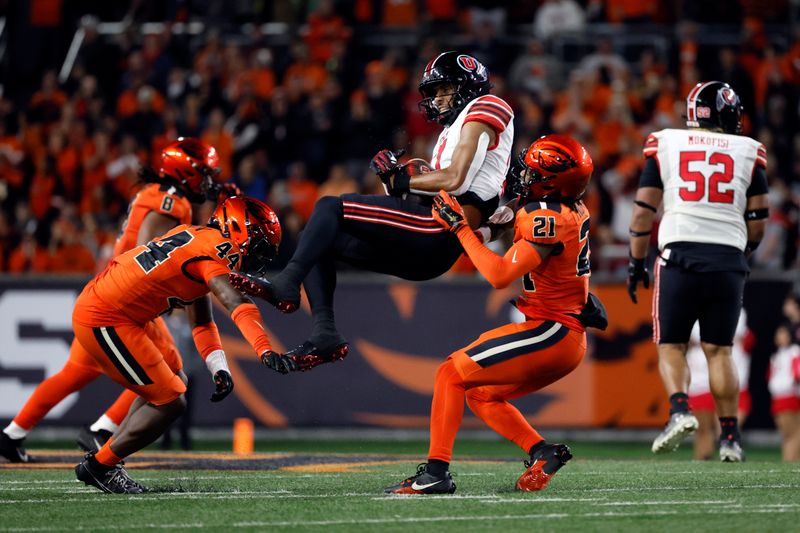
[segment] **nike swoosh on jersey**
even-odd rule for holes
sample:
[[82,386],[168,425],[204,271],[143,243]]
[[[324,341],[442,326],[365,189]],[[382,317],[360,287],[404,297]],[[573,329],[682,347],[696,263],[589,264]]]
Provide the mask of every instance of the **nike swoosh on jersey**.
[[516,257],[517,253],[517,250],[515,250],[513,255],[512,258],[512,263],[517,263]]
[[416,481],[412,483],[411,488],[415,490],[423,490],[429,488],[442,482],[444,480],[439,480],[437,481],[432,483],[421,485],[416,482]]

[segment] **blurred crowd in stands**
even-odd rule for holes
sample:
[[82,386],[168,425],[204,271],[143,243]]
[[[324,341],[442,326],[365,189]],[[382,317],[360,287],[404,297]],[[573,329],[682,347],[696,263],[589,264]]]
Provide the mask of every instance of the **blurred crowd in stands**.
[[[741,96],[746,110],[745,132],[767,146],[770,187],[770,215],[766,237],[752,261],[756,267],[777,270],[796,268],[800,206],[800,137],[799,133],[800,35],[791,32],[792,6],[786,1],[643,2],[636,0],[541,0],[514,2],[511,8],[492,1],[438,0],[344,0],[249,2],[62,2],[58,0],[30,0],[0,4],[6,11],[9,31],[0,102],[0,272],[91,273],[104,265],[137,185],[139,165],[155,165],[161,148],[178,136],[197,136],[218,148],[224,173],[248,195],[266,199],[279,214],[284,230],[283,259],[288,256],[318,197],[355,191],[382,193],[379,181],[367,168],[371,155],[383,148],[406,148],[411,156],[429,159],[439,129],[419,113],[417,84],[424,65],[442,50],[457,49],[474,55],[488,66],[495,93],[506,99],[515,110],[516,151],[545,132],[572,134],[588,146],[596,168],[588,202],[593,214],[593,261],[595,270],[621,272],[627,263],[628,222],[642,161],[641,149],[648,132],[668,127],[684,127],[685,96],[699,80],[717,79],[729,82]],[[70,42],[78,28],[85,34],[74,62],[62,71]],[[172,22],[203,22],[200,33],[177,32]],[[112,34],[101,32],[101,22],[123,22],[124,30]],[[21,46],[35,37],[40,44],[28,56]],[[168,22],[145,32],[144,21]],[[196,217],[201,222],[208,210],[199,209]],[[715,31],[731,38],[714,40]]]

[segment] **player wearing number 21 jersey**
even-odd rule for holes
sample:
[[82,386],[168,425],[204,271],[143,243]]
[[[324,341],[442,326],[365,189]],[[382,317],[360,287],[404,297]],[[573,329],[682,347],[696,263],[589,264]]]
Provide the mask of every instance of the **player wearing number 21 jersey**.
[[[604,326],[604,312],[598,300],[588,294],[589,266],[589,213],[581,201],[593,169],[591,158],[580,144],[567,136],[549,135],[539,139],[523,152],[512,176],[516,181],[521,207],[516,214],[514,244],[502,258],[483,245],[466,223],[463,211],[457,200],[443,190],[435,199],[433,214],[438,222],[455,233],[464,249],[479,270],[495,288],[502,288],[523,277],[523,291],[516,305],[527,317],[524,323],[506,325],[483,333],[474,342],[450,355],[437,371],[431,416],[431,439],[427,463],[413,476],[384,490],[389,493],[453,493],[456,487],[449,472],[453,443],[462,418],[465,398],[471,410],[490,427],[520,447],[530,458],[527,468],[516,483],[517,490],[534,491],[543,489],[552,477],[572,456],[566,444],[548,444],[509,401],[541,389],[565,376],[578,366],[586,351],[585,326]],[[587,320],[590,313],[595,320]]]
[[727,83],[713,81],[698,84],[687,96],[687,130],[667,129],[649,135],[644,148],[645,164],[636,197],[630,230],[631,244],[628,288],[632,301],[637,302],[636,288],[640,281],[649,286],[649,275],[644,265],[654,218],[659,205],[663,203],[663,214],[658,233],[658,256],[655,267],[655,285],[652,305],[654,338],[659,354],[659,368],[670,399],[670,421],[651,446],[654,454],[674,450],[684,438],[695,431],[699,423],[689,410],[687,393],[690,377],[685,357],[693,324],[699,322],[701,344],[708,360],[710,380],[722,431],[720,438],[720,459],[735,462],[743,460],[737,425],[738,384],[731,356],[731,348],[742,305],[743,290],[748,269],[746,257],[759,243],[763,235],[767,214],[766,150],[758,141],[741,135],[742,109],[738,95]]

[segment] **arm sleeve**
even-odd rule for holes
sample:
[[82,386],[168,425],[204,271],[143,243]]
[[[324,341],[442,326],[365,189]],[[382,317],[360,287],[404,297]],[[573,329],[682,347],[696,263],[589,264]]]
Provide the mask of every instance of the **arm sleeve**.
[[640,177],[639,188],[646,187],[654,187],[663,190],[663,183],[660,174],[660,168],[656,156],[647,157]]
[[765,168],[756,163],[753,173],[751,183],[747,190],[746,195],[748,198],[754,196],[760,195],[769,193]]
[[195,345],[199,353],[204,360],[213,352],[217,350],[222,350],[222,345],[217,326],[213,321],[209,323],[197,326],[192,329],[192,334]]
[[499,256],[482,244],[476,235],[471,231],[459,231],[458,237],[467,254],[480,273],[496,288],[502,288],[507,286],[513,281],[534,269],[541,263],[541,257],[536,249],[528,242],[524,240],[517,241],[504,256]]
[[260,313],[256,305],[252,303],[242,303],[231,313],[231,317],[242,334],[259,355],[272,348],[264,326],[262,322]]

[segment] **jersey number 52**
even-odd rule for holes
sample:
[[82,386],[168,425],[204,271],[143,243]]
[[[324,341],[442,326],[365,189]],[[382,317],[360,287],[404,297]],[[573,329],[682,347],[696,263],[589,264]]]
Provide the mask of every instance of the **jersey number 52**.
[[[679,176],[683,181],[694,185],[688,185],[679,189],[679,194],[681,199],[688,202],[699,202],[706,196],[706,187],[708,191],[708,202],[729,204],[733,203],[734,195],[734,189],[720,190],[721,184],[729,184],[733,179],[733,160],[730,155],[718,152],[713,152],[707,157],[706,151],[685,151],[680,153]],[[706,177],[702,172],[690,168],[692,163],[704,162],[708,161],[708,165],[717,168],[721,165],[721,169],[710,174],[706,183]]]

